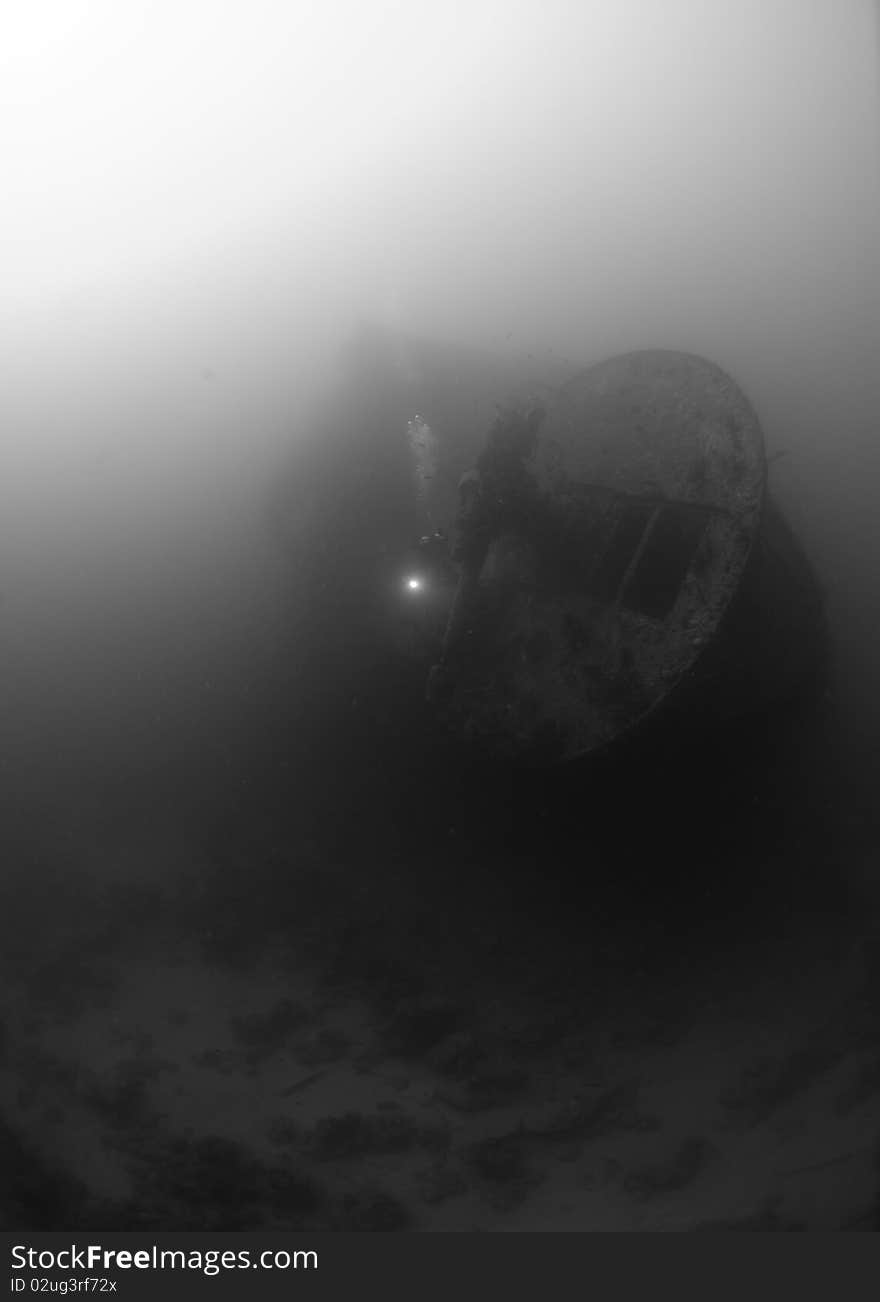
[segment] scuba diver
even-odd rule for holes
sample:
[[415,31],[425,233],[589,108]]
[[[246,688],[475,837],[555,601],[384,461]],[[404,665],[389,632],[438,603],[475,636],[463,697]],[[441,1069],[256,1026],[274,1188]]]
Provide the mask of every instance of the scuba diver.
[[427,699],[434,702],[450,690],[456,667],[467,650],[472,630],[481,573],[492,542],[506,533],[532,539],[545,526],[547,513],[540,493],[527,465],[536,451],[538,434],[547,412],[539,405],[499,409],[475,468],[465,473],[459,482],[454,544],[450,558],[460,566],[459,577],[444,635],[440,659],[430,670],[427,687]]

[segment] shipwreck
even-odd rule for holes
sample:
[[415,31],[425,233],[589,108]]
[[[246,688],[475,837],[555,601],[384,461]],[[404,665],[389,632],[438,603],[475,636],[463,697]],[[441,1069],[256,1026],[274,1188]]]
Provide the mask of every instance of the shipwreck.
[[[661,725],[709,728],[815,696],[826,679],[828,638],[822,594],[810,561],[768,490],[768,461],[759,417],[740,386],[725,370],[701,356],[663,349],[629,352],[577,371],[550,358],[526,363],[472,356],[465,351],[377,334],[359,351],[358,422],[366,431],[384,429],[402,451],[416,419],[421,431],[414,497],[432,529],[451,533],[459,477],[477,461],[496,403],[537,392],[548,411],[527,469],[567,541],[560,565],[541,565],[531,539],[505,535],[494,539],[482,569],[467,651],[435,713],[442,726],[483,753],[517,762],[556,763],[590,755]],[[443,625],[435,606],[452,602],[454,575],[435,592],[432,638]]]
[[810,695],[822,681],[828,652],[823,599],[811,565],[769,492],[764,440],[758,417],[739,386],[721,368],[698,356],[654,349],[617,356],[588,369],[558,389],[528,469],[557,516],[568,543],[562,564],[550,571],[536,563],[528,540],[500,537],[493,542],[481,576],[481,600],[475,613],[468,651],[441,711],[447,725],[494,753],[517,759],[562,761],[592,753],[655,721],[689,717],[709,726]]

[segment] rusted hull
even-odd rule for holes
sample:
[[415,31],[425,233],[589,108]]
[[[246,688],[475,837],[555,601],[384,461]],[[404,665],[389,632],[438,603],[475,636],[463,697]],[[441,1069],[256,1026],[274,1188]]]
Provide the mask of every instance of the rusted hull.
[[[452,529],[459,480],[479,459],[495,404],[538,393],[549,409],[530,472],[557,523],[552,542],[511,534],[495,538],[481,574],[463,654],[456,655],[451,690],[433,705],[437,722],[481,754],[525,764],[555,763],[603,753],[672,721],[684,732],[762,711],[807,693],[822,679],[827,643],[820,593],[807,559],[768,495],[763,435],[757,415],[733,378],[706,358],[667,350],[650,350],[613,357],[575,375],[562,365],[490,357],[375,332],[359,341],[337,424],[351,430],[352,496],[364,515],[365,487],[357,451],[364,441],[382,461],[372,479],[385,494],[409,503],[411,536]],[[415,597],[402,596],[408,570],[390,565],[377,605],[383,630],[406,614],[405,644],[426,673],[439,656],[456,576],[434,576]],[[355,546],[345,568],[360,595],[369,585],[361,548]]]
[[764,443],[757,416],[734,381],[716,365],[693,355],[656,351],[615,357],[584,373],[562,391],[534,460],[534,479],[556,516],[555,543],[510,535],[496,539],[481,577],[481,590],[451,696],[441,710],[447,726],[497,758],[532,764],[558,763],[605,750],[621,740],[676,718],[710,725],[765,709],[809,691],[821,678],[826,641],[820,592],[806,558],[766,490]]

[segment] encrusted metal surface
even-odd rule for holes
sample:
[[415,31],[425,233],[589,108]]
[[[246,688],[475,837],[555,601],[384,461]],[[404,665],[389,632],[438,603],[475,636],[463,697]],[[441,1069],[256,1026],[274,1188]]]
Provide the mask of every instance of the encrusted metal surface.
[[560,760],[588,753],[631,729],[666,698],[712,640],[743,576],[761,521],[766,475],[762,433],[756,415],[736,383],[717,366],[697,356],[658,349],[614,357],[582,373],[560,390],[545,423],[530,470],[558,525],[550,555],[545,542],[512,534],[495,540],[482,573],[479,605],[468,633],[468,651],[444,711],[450,725],[498,755],[538,760]]

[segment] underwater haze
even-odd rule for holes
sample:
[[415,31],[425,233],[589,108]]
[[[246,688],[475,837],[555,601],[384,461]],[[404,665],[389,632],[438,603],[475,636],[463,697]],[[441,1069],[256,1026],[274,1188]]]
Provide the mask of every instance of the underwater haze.
[[[35,0],[0,20],[3,292],[0,296],[0,964],[0,1163],[8,1173],[0,1217],[11,1229],[645,1230],[878,1228],[880,1164],[880,842],[874,777],[880,722],[876,660],[880,372],[880,12],[872,0],[507,0],[293,3],[276,0]],[[753,404],[766,438],[770,488],[800,540],[823,591],[832,646],[829,679],[803,716],[753,720],[692,746],[531,774],[475,759],[425,701],[426,674],[443,629],[416,629],[405,584],[420,535],[451,528],[455,497],[433,477],[474,464],[494,407],[526,392],[548,395],[585,368],[621,352],[657,348],[702,355],[732,375]]]

